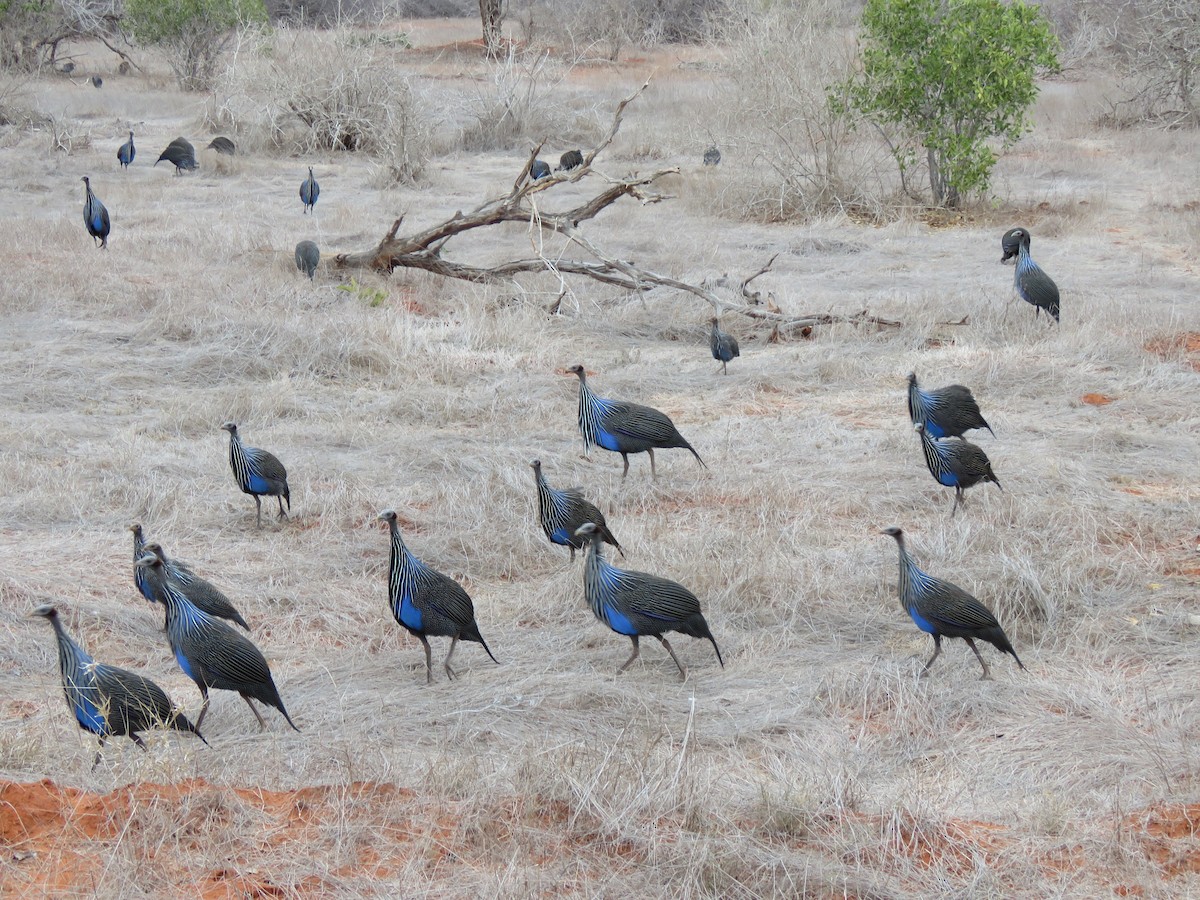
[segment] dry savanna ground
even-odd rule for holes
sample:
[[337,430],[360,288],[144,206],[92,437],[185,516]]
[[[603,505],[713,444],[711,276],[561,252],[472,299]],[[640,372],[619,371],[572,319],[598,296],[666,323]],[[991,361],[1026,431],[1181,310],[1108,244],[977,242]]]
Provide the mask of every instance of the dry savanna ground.
[[[570,70],[558,85],[566,108],[602,124],[618,98],[658,72],[596,169],[613,174],[679,164],[667,203],[620,202],[584,230],[612,254],[693,282],[736,283],[777,254],[774,270],[755,282],[787,314],[870,311],[900,327],[836,325],[770,343],[769,327],[729,314],[743,352],[723,377],[707,351],[707,304],[687,295],[570,282],[559,316],[546,314],[562,286],[549,274],[483,287],[410,273],[349,279],[323,264],[313,285],[294,271],[294,243],[312,237],[326,255],[370,247],[402,211],[416,230],[507,190],[524,160],[520,152],[464,152],[442,144],[417,187],[378,188],[370,160],[346,153],[291,157],[249,150],[222,167],[209,151],[190,177],[150,163],[178,133],[205,145],[204,98],[176,93],[165,73],[107,78],[101,91],[48,77],[29,86],[36,103],[84,140],[54,153],[48,129],[6,131],[0,144],[0,210],[7,225],[0,260],[0,892],[7,896],[1010,897],[1200,897],[1200,713],[1197,396],[1200,385],[1200,177],[1194,133],[1096,129],[1097,83],[1086,74],[1045,85],[1033,131],[998,167],[997,206],[950,223],[907,214],[881,226],[837,215],[803,225],[749,224],[721,212],[744,160],[731,140],[720,168],[700,168],[717,69],[696,64],[699,49]],[[200,697],[166,649],[161,613],[136,595],[131,576],[130,520],[225,589],[248,619],[301,734],[270,710],[262,734],[238,697],[217,691],[204,728],[211,748],[186,735],[150,733],[148,753],[115,739],[93,772],[94,739],[77,729],[63,703],[51,630],[28,613],[48,601],[96,658],[150,675],[193,715]],[[687,682],[655,642],[619,677],[630,644],[596,623],[582,598],[581,569],[538,530],[529,460],[537,456],[554,485],[582,484],[627,550],[626,566],[680,580],[698,595],[726,659],[722,671],[708,643],[676,636]],[[386,602],[387,537],[375,515],[393,506],[413,552],[466,585],[499,667],[472,643],[458,649],[459,680],[425,686],[422,648],[394,623]],[[903,404],[910,369],[928,385],[969,384],[997,434],[978,436],[1005,488],[977,487],[958,516],[926,470]],[[952,640],[927,679],[917,676],[933,645],[898,607],[892,524],[904,527],[921,567],[965,587],[997,612],[1029,671],[984,645],[996,680],[984,683],[966,645]],[[585,459],[575,423],[577,361],[599,393],[666,410],[708,463],[704,470],[683,450],[659,453],[657,481],[640,455],[622,482],[619,456],[598,450]],[[255,529],[253,501],[235,489],[220,423],[232,419],[289,467],[293,517]],[[1016,223],[1032,229],[1034,256],[1062,287],[1062,326],[1055,328],[1014,297],[998,238]],[[452,118],[488,81],[474,54],[412,53],[413,79]],[[491,262],[532,253],[530,229],[513,224],[450,246],[453,259]],[[80,217],[85,173],[113,215],[110,249],[94,251]],[[477,23],[414,25],[418,46],[470,35]],[[323,189],[314,217],[303,216],[296,190],[311,163]],[[541,195],[555,209],[595,189],[599,176]],[[126,173],[113,156],[132,126],[140,155]],[[549,134],[552,157],[571,145]]]

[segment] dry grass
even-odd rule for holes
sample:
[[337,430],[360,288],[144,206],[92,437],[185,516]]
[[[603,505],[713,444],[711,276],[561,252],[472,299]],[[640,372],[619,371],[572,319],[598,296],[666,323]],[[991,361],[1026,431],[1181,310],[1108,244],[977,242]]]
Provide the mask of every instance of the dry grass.
[[[0,249],[6,279],[0,314],[0,779],[0,883],[14,896],[427,896],[1180,897],[1200,894],[1196,865],[1197,585],[1196,387],[1200,386],[1195,243],[1198,176],[1171,135],[1093,134],[1060,118],[1089,85],[1063,86],[1022,152],[1001,164],[1011,207],[947,229],[908,220],[873,228],[834,216],[800,228],[733,222],[682,204],[618,204],[587,231],[615,255],[694,280],[748,272],[777,252],[776,269],[760,280],[786,312],[871,310],[905,325],[885,332],[823,327],[797,343],[771,344],[751,322],[726,317],[743,350],[724,378],[706,351],[705,308],[663,291],[638,299],[577,283],[556,318],[543,312],[560,288],[549,276],[488,289],[401,273],[341,291],[325,270],[311,286],[290,261],[297,239],[317,239],[324,257],[373,243],[402,208],[416,230],[507,188],[522,160],[480,153],[433,161],[427,188],[372,189],[371,161],[349,153],[328,157],[315,218],[300,214],[300,165],[250,150],[233,173],[178,177],[146,163],[182,128],[174,92],[129,79],[97,92],[54,95],[64,116],[83,104],[93,143],[64,158],[34,132],[6,139],[0,210],[20,225]],[[176,735],[151,735],[148,754],[117,740],[90,773],[94,744],[67,718],[49,628],[26,615],[38,602],[60,603],[69,628],[98,658],[149,674],[190,711],[200,698],[166,650],[160,615],[134,593],[129,520],[225,589],[251,623],[301,735],[272,713],[262,735],[239,699],[218,691],[205,726],[212,748]],[[547,544],[535,522],[530,459],[537,456],[554,484],[581,484],[604,511],[635,568],[681,580],[698,594],[727,661],[721,671],[707,642],[672,641],[693,674],[684,685],[658,645],[618,678],[629,644],[596,624],[581,598],[581,567]],[[463,678],[425,687],[421,648],[394,623],[385,603],[386,538],[374,515],[397,508],[411,549],[467,586],[499,667],[472,644],[456,654]],[[896,550],[879,528],[902,525],[923,568],[959,583],[995,609],[1030,671],[988,652],[997,680],[983,684],[967,647],[953,641],[928,679],[916,677],[931,648],[895,602]],[[904,412],[904,375],[915,368],[928,384],[970,384],[998,436],[979,436],[1005,487],[978,487],[953,521],[950,494],[930,480]],[[668,411],[710,465],[704,471],[682,450],[660,453],[657,482],[639,457],[622,483],[619,457],[580,454],[573,381],[555,371],[582,360],[598,392]],[[293,520],[254,530],[252,501],[235,490],[219,425],[230,418],[292,473]],[[1000,233],[1020,221],[1034,231],[1034,255],[1063,288],[1063,326],[1051,329],[1011,295],[1012,269],[998,265]],[[85,172],[113,215],[110,250],[94,251],[78,220]],[[459,258],[498,259],[530,252],[525,229],[474,236]],[[653,86],[631,129],[648,135],[654,107],[703,100],[710,75],[689,91],[677,72],[664,102]],[[470,98],[476,69],[447,78],[444,59],[430,54],[413,75]],[[618,72],[569,82],[578,110],[605,103]],[[125,173],[112,158],[135,108],[146,153]],[[698,135],[668,124],[669,162],[693,160]],[[715,195],[731,175],[685,172]],[[600,167],[638,167],[622,154]]]

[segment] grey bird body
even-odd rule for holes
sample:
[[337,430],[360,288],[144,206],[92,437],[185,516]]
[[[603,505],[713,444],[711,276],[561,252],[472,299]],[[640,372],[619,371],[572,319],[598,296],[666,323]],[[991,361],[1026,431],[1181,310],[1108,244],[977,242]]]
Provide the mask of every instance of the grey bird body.
[[706,166],[714,166],[719,164],[721,160],[721,154],[719,150],[716,146],[710,146],[705,152],[703,156],[703,164]]
[[564,152],[560,158],[560,170],[565,171],[570,171],[582,165],[583,163],[583,157],[580,150],[575,149]]
[[319,198],[320,188],[318,183],[314,176],[311,165],[308,169],[308,178],[301,184],[299,192],[304,208],[304,214],[315,210],[315,204]]
[[195,170],[199,168],[193,145],[182,137],[177,137],[163,150],[155,164],[165,160],[175,165],[175,175],[181,175],[185,171]]
[[120,165],[126,169],[134,161],[136,154],[136,148],[134,144],[134,133],[130,131],[128,141],[121,145],[117,152],[117,157]]
[[284,706],[264,656],[252,642],[223,621],[198,609],[168,576],[160,559],[152,553],[148,553],[137,562],[147,570],[147,579],[157,600],[167,606],[167,640],[183,672],[197,684],[203,698],[202,709],[195,725],[199,728],[208,710],[210,689],[235,691],[244,699],[263,729],[267,726],[251,698],[276,708],[292,728],[299,731]]
[[285,499],[290,511],[290,491],[285,467],[273,454],[259,448],[247,447],[241,442],[237,423],[227,422],[220,427],[230,433],[230,465],[238,485],[243,492],[253,496],[256,503],[256,525],[261,528],[261,496],[276,496],[279,504],[278,518],[283,519],[288,517],[284,510]]
[[530,176],[534,181],[539,180],[550,175],[551,171],[550,166],[542,160],[538,159],[532,163],[530,170]]
[[432,683],[432,661],[428,636],[452,637],[450,648],[444,661],[444,669],[449,679],[457,676],[449,663],[460,639],[481,644],[492,660],[498,663],[480,632],[476,622],[473,604],[467,592],[453,579],[431,568],[411,554],[401,538],[395,511],[389,509],[380,513],[379,518],[388,523],[391,543],[388,584],[390,608],[397,622],[421,641],[424,649],[427,669],[427,683]]
[[902,606],[921,630],[931,635],[935,643],[935,651],[922,670],[925,675],[940,653],[942,637],[957,637],[965,640],[981,664],[984,679],[990,678],[990,671],[974,642],[977,638],[989,642],[999,650],[1012,655],[1021,669],[1025,668],[995,617],[986,607],[964,590],[946,581],[930,576],[918,568],[907,552],[902,531],[899,527],[890,527],[881,532],[896,539],[899,552],[899,572],[898,594]]
[[727,374],[727,363],[733,359],[740,356],[740,349],[737,339],[732,335],[720,329],[718,318],[714,316],[711,320],[710,348],[713,358],[721,362],[723,374]]
[[320,258],[320,252],[316,243],[310,240],[304,240],[297,244],[295,250],[295,260],[298,269],[313,280]]
[[721,652],[701,611],[699,601],[692,592],[676,582],[647,573],[618,569],[607,562],[602,555],[603,536],[599,527],[587,522],[579,528],[577,534],[589,542],[590,549],[586,557],[583,577],[585,598],[595,617],[615,632],[629,637],[633,645],[633,653],[618,670],[619,675],[639,656],[639,637],[650,636],[659,640],[675,662],[683,679],[687,678],[687,670],[677,657],[664,635],[669,630],[711,641],[723,669]]
[[937,440],[931,437],[921,422],[913,426],[919,435],[926,463],[931,474],[938,483],[955,489],[955,499],[951,514],[952,518],[963,499],[965,490],[980,483],[993,482],[1003,492],[1002,487],[985,452],[977,446],[961,438],[948,438]]
[[990,426],[983,417],[977,403],[970,390],[963,385],[953,384],[930,390],[920,389],[915,372],[908,375],[908,390],[907,401],[911,422],[923,424],[927,433],[933,438],[960,437],[968,430],[985,428],[995,436]]
[[535,459],[530,464],[534,472],[538,498],[539,520],[543,531],[552,543],[568,547],[573,563],[576,550],[585,548],[587,541],[576,532],[585,523],[592,523],[597,527],[603,541],[610,544],[623,554],[623,550],[607,526],[605,518],[599,509],[585,498],[579,489],[555,489],[550,487],[543,473],[541,461]]
[[86,230],[96,243],[98,240],[100,249],[107,249],[107,238],[111,230],[110,216],[105,206],[96,196],[91,188],[89,178],[85,176],[81,179],[85,185],[85,202],[83,212]]
[[629,468],[628,454],[647,452],[651,462],[652,476],[656,476],[654,449],[683,448],[691,452],[702,467],[707,467],[698,453],[679,432],[669,417],[657,409],[629,402],[597,397],[587,384],[585,371],[582,365],[576,365],[566,370],[579,378],[578,422],[586,450],[595,445],[620,454],[624,462],[623,478],[627,476]]
[[229,138],[222,136],[217,136],[207,145],[206,149],[211,149],[218,153],[223,155],[234,156],[236,151],[234,142]]
[[163,690],[151,680],[122,668],[97,663],[65,631],[53,606],[41,605],[32,614],[48,620],[55,632],[62,683],[68,706],[82,729],[97,735],[100,745],[92,767],[99,763],[103,746],[109,736],[127,736],[144,750],[145,744],[138,732],[157,727],[165,727],[194,734],[204,740],[196,725],[174,707]]
[[1035,307],[1035,316],[1045,309],[1057,324],[1060,320],[1060,296],[1058,286],[1033,260],[1030,254],[1031,237],[1028,230],[1020,227],[1008,230],[1002,238],[1002,263],[1016,256],[1016,267],[1014,275],[1014,288],[1021,299]]

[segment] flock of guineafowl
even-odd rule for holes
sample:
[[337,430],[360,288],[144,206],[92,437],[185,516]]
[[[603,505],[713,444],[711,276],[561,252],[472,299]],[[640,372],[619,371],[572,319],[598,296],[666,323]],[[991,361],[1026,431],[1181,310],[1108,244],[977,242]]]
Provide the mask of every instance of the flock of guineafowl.
[[[252,699],[276,708],[295,729],[262,652],[230,622],[249,632],[249,625],[225,595],[186,564],[168,557],[159,543],[146,541],[141,524],[133,524],[134,583],[145,599],[164,607],[166,640],[182,671],[197,684],[203,700],[194,725],[152,681],[129,671],[95,662],[66,632],[53,606],[40,606],[34,614],[48,619],[56,634],[64,693],[80,727],[98,736],[102,748],[108,736],[127,736],[144,748],[139,731],[164,726],[202,736],[199,730],[208,709],[210,688],[241,694],[263,729],[266,725]],[[622,673],[638,656],[641,636],[659,640],[686,680],[688,672],[665,636],[671,631],[710,641],[722,668],[723,656],[695,595],[679,583],[651,574],[618,568],[604,558],[604,543],[625,554],[601,511],[577,488],[551,488],[539,460],[532,460],[538,519],[551,543],[585,554],[583,581],[585,599],[597,619],[632,642],[632,653],[617,671]],[[496,661],[477,624],[472,600],[460,584],[421,561],[405,545],[393,509],[379,514],[390,530],[389,603],[397,623],[422,642],[428,683],[434,680],[430,636],[452,639],[442,667],[449,678],[456,677],[450,663],[459,640],[477,643]],[[956,384],[934,389],[921,388],[915,373],[908,376],[907,406],[929,471],[938,484],[955,489],[952,518],[970,487],[990,482],[1002,489],[985,451],[963,437],[967,431],[990,428],[969,388]],[[901,528],[891,527],[881,532],[896,539],[899,553],[899,599],[917,627],[934,638],[935,650],[922,671],[924,675],[940,654],[942,637],[964,638],[989,678],[990,671],[974,640],[986,641],[1024,666],[992,612],[961,588],[923,572],[908,553]],[[592,391],[582,364],[566,370],[579,379],[577,423],[587,451],[596,446],[621,455],[627,478],[630,454],[646,453],[656,478],[655,449],[686,448],[703,467],[703,459],[665,413],[644,405],[602,397]],[[280,520],[291,509],[287,470],[275,454],[243,444],[236,422],[220,426],[230,434],[229,460],[238,488],[256,500],[256,525],[261,528],[261,497],[276,497]],[[1056,284],[1031,258],[1029,230],[1014,227],[1002,236],[1002,262],[1016,258],[1014,288],[1020,298],[1059,321],[1059,293]],[[109,215],[85,176],[84,218],[88,233],[104,248],[110,231]],[[723,371],[740,353],[736,338],[722,330],[717,317],[711,318],[710,350]],[[180,137],[170,143],[157,160],[174,163],[177,174],[197,168],[194,148]],[[302,240],[295,249],[297,267],[311,279],[321,258],[316,243]],[[305,214],[314,210],[321,190],[311,167],[299,191]],[[558,170],[572,170],[585,162],[579,150],[563,153]],[[133,132],[116,154],[122,168],[134,161]],[[552,173],[548,163],[536,158],[529,167],[534,181]],[[219,153],[234,154],[234,143],[221,136],[208,145]],[[703,165],[718,165],[722,156],[715,146],[703,153]]]

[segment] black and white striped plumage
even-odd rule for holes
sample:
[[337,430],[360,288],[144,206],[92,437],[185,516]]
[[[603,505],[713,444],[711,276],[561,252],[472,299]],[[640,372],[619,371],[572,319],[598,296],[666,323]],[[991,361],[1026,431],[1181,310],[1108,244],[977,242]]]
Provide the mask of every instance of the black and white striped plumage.
[[698,453],[679,432],[669,417],[657,409],[629,402],[600,398],[587,385],[585,368],[581,365],[575,365],[566,370],[579,378],[578,423],[587,451],[594,445],[621,454],[624,462],[623,477],[627,476],[629,465],[628,454],[647,452],[651,461],[652,476],[656,476],[654,449],[685,448],[693,454],[702,467],[707,467]]
[[121,145],[117,152],[117,157],[120,165],[126,169],[134,161],[136,154],[136,148],[134,142],[134,132],[130,131],[128,141]]
[[480,643],[494,662],[498,663],[480,632],[476,622],[473,604],[465,589],[451,578],[429,567],[410,552],[401,538],[395,511],[390,509],[379,513],[379,519],[388,522],[391,544],[388,578],[389,604],[396,621],[423,644],[427,668],[427,683],[432,683],[431,650],[427,636],[445,636],[453,638],[443,668],[450,679],[457,675],[449,663],[459,640]]
[[713,358],[721,362],[723,374],[727,374],[727,363],[740,355],[739,345],[736,337],[720,329],[718,317],[712,317],[711,322],[712,330],[710,336],[710,348]]
[[881,532],[896,539],[899,550],[899,571],[898,594],[902,606],[921,630],[931,635],[935,643],[935,651],[921,672],[925,675],[940,653],[942,636],[963,638],[971,648],[983,668],[983,680],[990,677],[989,668],[974,643],[975,639],[985,640],[1001,651],[1012,655],[1021,669],[1025,668],[994,615],[975,598],[952,583],[931,576],[920,570],[907,552],[902,531],[899,527],[890,527]]
[[645,636],[655,637],[663,644],[679,669],[682,678],[687,679],[687,669],[680,661],[664,636],[665,632],[674,631],[711,641],[723,669],[723,658],[695,595],[678,583],[651,574],[616,568],[602,558],[602,532],[594,523],[585,523],[576,533],[590,544],[583,575],[585,599],[596,617],[616,633],[629,637],[633,645],[632,655],[618,670],[619,675],[639,656],[639,637]]
[[157,602],[165,604],[168,643],[183,672],[197,684],[203,699],[202,709],[195,726],[200,726],[208,710],[210,689],[235,691],[244,699],[263,729],[267,726],[251,698],[276,708],[292,728],[299,731],[286,710],[263,654],[252,642],[223,621],[197,608],[168,576],[160,558],[148,552],[137,563],[146,569],[147,580]]
[[86,230],[94,238],[94,243],[99,242],[100,249],[107,249],[107,238],[111,230],[110,216],[106,207],[95,195],[90,186],[90,179],[85,176],[81,179],[85,185],[85,202],[83,212]]
[[965,490],[979,483],[991,482],[1003,489],[992,468],[986,453],[979,447],[961,438],[948,438],[936,440],[929,435],[921,422],[913,426],[919,435],[926,463],[931,474],[938,483],[955,488],[955,499],[950,517],[955,515],[959,503],[963,502]]
[[314,176],[312,167],[308,167],[308,178],[301,184],[299,192],[304,208],[304,213],[306,214],[311,211],[315,211],[315,204],[319,198],[320,188],[318,183]]
[[990,426],[983,417],[970,389],[957,383],[930,390],[924,390],[919,386],[915,372],[908,375],[908,406],[911,422],[923,424],[927,433],[933,438],[960,437],[968,430],[985,428],[995,436]]
[[227,422],[220,427],[230,433],[230,464],[239,488],[244,492],[253,496],[256,503],[256,524],[261,528],[261,496],[276,496],[279,504],[279,518],[284,519],[288,517],[284,510],[285,499],[290,512],[290,492],[287,479],[287,471],[277,457],[265,450],[245,446],[241,441],[236,422]]
[[1019,228],[1010,229],[1002,238],[1002,263],[1013,257],[1017,259],[1014,277],[1014,288],[1021,299],[1035,307],[1035,316],[1045,309],[1053,318],[1056,323],[1060,321],[1060,296],[1058,286],[1033,260],[1030,254],[1031,237],[1027,229]]
[[[226,595],[210,582],[196,574],[189,566],[166,557],[162,547],[156,542],[144,543],[143,554],[150,553],[156,556],[162,564],[169,581],[196,607],[209,615],[236,623],[244,629],[250,632],[250,627]],[[145,574],[145,568],[137,565],[135,560],[135,572],[140,569],[147,588],[153,594]],[[153,601],[157,602],[157,597],[150,597]]]
[[[55,631],[63,689],[69,707],[80,727],[98,736],[101,749],[109,736],[127,736],[143,749],[145,745],[138,732],[152,728],[163,727],[192,733],[204,740],[196,725],[174,707],[161,687],[145,677],[121,668],[98,663],[66,633],[53,606],[41,605],[32,614],[48,620]],[[101,752],[98,748],[93,767],[100,762]]]
[[550,487],[543,473],[541,461],[535,459],[530,464],[533,469],[537,488],[539,521],[544,532],[552,543],[568,547],[573,563],[576,549],[583,549],[587,541],[576,533],[581,525],[591,522],[600,530],[602,540],[612,545],[624,555],[621,547],[607,526],[605,518],[599,509],[585,498],[579,488],[557,489]]

